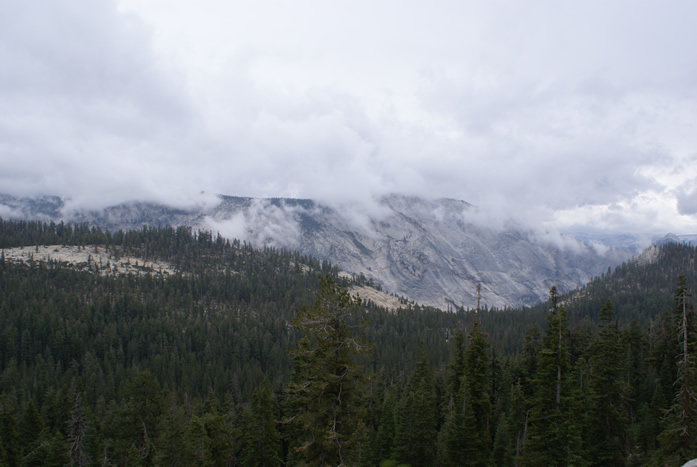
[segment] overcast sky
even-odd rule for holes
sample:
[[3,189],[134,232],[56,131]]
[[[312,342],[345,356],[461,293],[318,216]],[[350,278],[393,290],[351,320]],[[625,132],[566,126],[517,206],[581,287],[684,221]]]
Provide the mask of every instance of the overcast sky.
[[697,1],[542,1],[276,0],[233,1],[215,0],[0,0],[0,192],[16,195],[57,194],[89,206],[141,198],[184,204],[204,192],[246,196],[306,197],[335,202],[362,201],[390,192],[461,199],[492,211],[513,214],[568,229],[576,225],[621,232],[697,234]]

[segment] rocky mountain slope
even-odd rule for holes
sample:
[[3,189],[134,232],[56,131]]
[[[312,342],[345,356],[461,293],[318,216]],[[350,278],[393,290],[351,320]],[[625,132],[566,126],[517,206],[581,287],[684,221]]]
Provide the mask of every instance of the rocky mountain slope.
[[629,248],[603,248],[602,254],[590,245],[574,239],[555,237],[545,238],[534,232],[506,222],[491,226],[482,220],[477,210],[466,202],[448,199],[432,200],[393,195],[382,198],[368,209],[353,207],[338,209],[310,200],[272,198],[266,199],[221,196],[219,203],[211,207],[180,209],[152,203],[127,203],[97,211],[73,210],[66,212],[59,197],[28,199],[0,196],[0,216],[88,223],[110,229],[133,229],[148,225],[185,225],[218,231],[225,236],[243,239],[257,246],[264,245],[295,250],[330,261],[349,273],[361,274],[381,285],[387,291],[408,297],[416,302],[446,308],[453,306],[476,307],[476,284],[481,283],[481,305],[500,307],[530,305],[544,299],[553,284],[562,291],[572,289],[631,256],[636,251]]

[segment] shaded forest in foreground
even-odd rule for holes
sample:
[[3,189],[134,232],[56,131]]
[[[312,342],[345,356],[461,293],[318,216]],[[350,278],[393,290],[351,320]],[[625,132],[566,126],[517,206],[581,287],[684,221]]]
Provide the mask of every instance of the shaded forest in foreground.
[[349,295],[345,287],[364,283],[363,278],[343,279],[331,264],[283,250],[253,248],[246,243],[183,227],[146,228],[129,232],[104,232],[93,227],[0,220],[0,248],[31,247],[38,245],[74,245],[83,249],[106,248],[114,259],[126,256],[171,263],[178,272],[169,276],[146,270],[136,274],[99,274],[97,264],[79,269],[56,261],[10,262],[3,252],[0,266],[0,464],[19,465],[677,465],[697,455],[697,403],[695,399],[697,336],[691,294],[695,289],[695,248],[671,243],[659,248],[652,262],[628,262],[573,293],[559,296],[553,288],[548,302],[529,309],[444,312],[411,304],[394,313]]

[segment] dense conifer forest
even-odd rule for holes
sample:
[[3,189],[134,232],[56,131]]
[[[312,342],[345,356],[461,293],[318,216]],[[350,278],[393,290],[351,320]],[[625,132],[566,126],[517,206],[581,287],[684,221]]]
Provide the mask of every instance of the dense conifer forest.
[[[654,250],[649,260],[627,262],[573,293],[561,295],[552,287],[548,302],[532,308],[442,311],[409,303],[394,312],[350,294],[346,287],[365,284],[365,278],[343,276],[331,264],[284,250],[253,248],[250,244],[183,227],[150,227],[128,232],[105,232],[89,226],[0,220],[0,465],[401,465],[423,466],[438,465],[678,465],[697,456],[697,334],[691,294],[696,290],[695,247],[670,243]],[[21,247],[29,251],[42,245],[72,245],[82,250],[105,249],[113,260],[128,257],[168,262],[177,272],[169,275],[145,268],[135,273],[118,273],[91,262],[80,268],[57,260],[17,262],[6,258],[5,250]]]

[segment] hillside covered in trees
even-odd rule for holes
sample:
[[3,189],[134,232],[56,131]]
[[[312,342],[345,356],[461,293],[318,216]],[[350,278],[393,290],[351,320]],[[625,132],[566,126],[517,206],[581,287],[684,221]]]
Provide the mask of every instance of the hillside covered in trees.
[[[676,244],[662,245],[641,261],[627,262],[573,293],[559,297],[553,288],[548,302],[529,309],[443,311],[411,304],[393,313],[349,294],[345,287],[366,282],[361,277],[349,279],[329,263],[279,249],[256,249],[245,243],[186,228],[147,228],[126,232],[106,232],[86,226],[0,220],[0,461],[7,465],[391,465],[676,465],[697,455],[696,332],[691,292],[696,290],[695,248]],[[104,249],[114,262],[126,256],[169,263],[177,272],[165,275],[152,270],[117,272],[91,262],[80,268],[57,260],[16,262],[4,250],[21,247],[30,252],[42,245],[71,245],[83,250]]]

